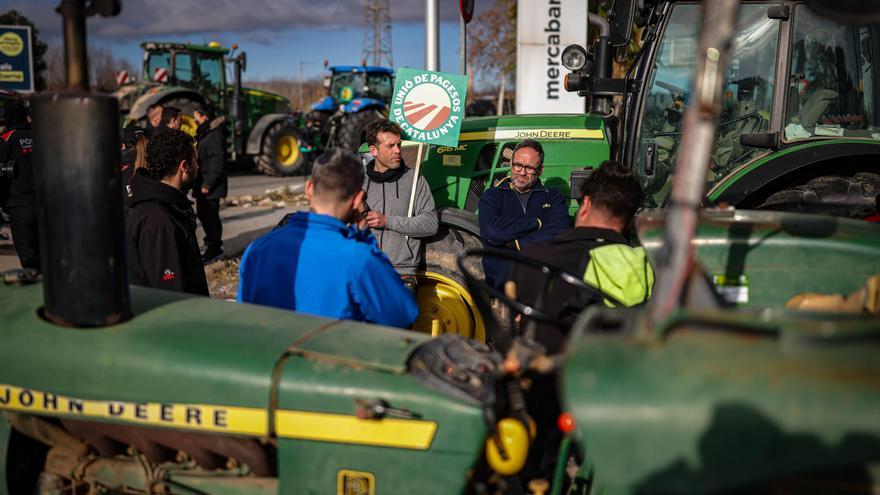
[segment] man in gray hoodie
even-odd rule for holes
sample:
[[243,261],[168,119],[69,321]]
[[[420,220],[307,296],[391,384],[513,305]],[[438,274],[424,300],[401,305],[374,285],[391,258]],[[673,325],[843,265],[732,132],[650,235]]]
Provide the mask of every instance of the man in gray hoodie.
[[414,292],[416,288],[415,273],[422,259],[422,239],[437,234],[438,220],[432,195],[426,180],[421,175],[417,179],[412,215],[407,215],[415,173],[407,167],[401,157],[402,128],[386,119],[379,119],[367,125],[366,136],[373,159],[368,164],[363,188],[366,194],[365,204],[367,225],[375,230],[374,235],[378,238],[380,248],[385,252],[407,286]]

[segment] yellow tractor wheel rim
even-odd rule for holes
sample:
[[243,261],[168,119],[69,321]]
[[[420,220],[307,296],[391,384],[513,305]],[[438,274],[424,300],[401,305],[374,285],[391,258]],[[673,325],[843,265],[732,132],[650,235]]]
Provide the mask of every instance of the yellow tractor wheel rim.
[[198,125],[194,119],[191,115],[180,113],[180,130],[181,130],[192,136],[196,135]]
[[434,272],[417,273],[418,285],[417,301],[420,309],[420,314],[414,326],[414,330],[430,334],[434,337],[444,333],[452,333],[485,342],[485,325],[470,294],[464,286],[450,277]]
[[277,162],[283,166],[288,167],[295,164],[300,154],[299,143],[295,137],[290,135],[284,135],[277,140],[275,146],[275,155]]

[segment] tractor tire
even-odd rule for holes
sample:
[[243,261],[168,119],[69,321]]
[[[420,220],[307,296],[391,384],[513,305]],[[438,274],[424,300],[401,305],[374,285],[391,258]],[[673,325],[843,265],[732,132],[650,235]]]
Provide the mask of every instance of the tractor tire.
[[361,145],[366,141],[366,126],[371,122],[377,119],[382,118],[381,114],[373,110],[368,110],[359,113],[349,114],[338,131],[336,142],[336,146],[347,150],[356,153]]
[[[452,333],[486,342],[486,327],[472,296],[468,290],[457,262],[458,257],[468,249],[482,247],[481,242],[477,236],[450,226],[441,225],[438,234],[425,241],[425,256],[424,265],[417,273],[418,284],[417,299],[420,310],[420,314],[414,326],[415,330],[435,336],[445,333]],[[477,260],[468,260],[467,270],[479,277],[483,276],[482,264]]]
[[805,184],[778,191],[769,196],[757,209],[766,210],[827,215],[861,219],[878,212],[878,194],[880,194],[880,175],[862,172],[851,177],[835,176],[831,175],[814,178]]
[[195,100],[183,98],[173,98],[161,102],[163,106],[177,108],[180,112],[181,126],[180,130],[181,130],[192,136],[195,136],[198,125],[193,116],[193,112],[198,108],[202,106],[201,102]]
[[268,128],[262,139],[260,153],[255,159],[256,168],[264,174],[272,176],[291,176],[301,172],[306,162],[306,158],[300,150],[301,141],[296,129],[286,123],[280,122]]

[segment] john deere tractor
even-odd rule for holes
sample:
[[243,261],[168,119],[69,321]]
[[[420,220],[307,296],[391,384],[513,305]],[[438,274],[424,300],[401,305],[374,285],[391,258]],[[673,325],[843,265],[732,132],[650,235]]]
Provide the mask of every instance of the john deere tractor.
[[[588,99],[589,113],[554,115],[516,115],[465,119],[458,148],[431,146],[421,167],[440,210],[441,234],[426,246],[427,263],[421,274],[425,293],[420,299],[428,315],[439,315],[432,323],[473,337],[483,331],[473,300],[450,261],[465,248],[481,243],[476,217],[479,200],[484,191],[508,173],[513,146],[527,137],[541,141],[545,151],[543,182],[569,197],[571,214],[577,209],[578,182],[603,160],[613,158],[633,167],[647,192],[645,207],[666,207],[675,174],[675,160],[681,150],[683,114],[695,102],[691,83],[697,58],[695,42],[702,3],[676,0],[616,1],[607,19],[590,16],[597,37],[591,48],[571,46],[562,53],[561,62],[571,69],[565,86]],[[739,10],[730,63],[724,76],[724,95],[702,203],[755,209],[815,213],[878,221],[880,179],[880,27],[864,22],[845,23],[819,16],[801,1],[746,1]],[[641,25],[640,48],[622,78],[612,78],[612,60],[617,49],[623,57],[635,24]],[[616,112],[613,98],[620,99]]]
[[[703,175],[720,106],[720,75],[726,64],[724,26],[732,26],[734,0],[713,0],[699,62],[704,112],[685,119],[683,152],[668,209],[644,213],[637,222],[639,236],[658,272],[653,301],[633,308],[596,306],[585,309],[567,330],[569,342],[561,354],[550,355],[533,339],[534,323],[560,325],[557,317],[508,293],[495,294],[509,309],[513,325],[502,327],[489,309],[488,289],[467,259],[499,253],[471,249],[457,264],[485,318],[490,346],[452,334],[435,339],[413,332],[127,285],[115,101],[72,84],[67,92],[39,95],[32,100],[35,142],[34,170],[41,232],[42,278],[31,272],[5,274],[0,290],[0,495],[88,493],[165,494],[523,494],[612,494],[727,493],[876,493],[880,482],[880,359],[880,227],[868,222],[828,216],[730,210],[699,211]],[[565,410],[551,426],[560,439],[558,453],[535,444],[533,413],[526,396],[539,379],[551,380]],[[603,297],[601,290],[549,265],[537,264],[547,281]],[[521,472],[530,451],[551,469],[545,479]],[[813,311],[799,312],[789,308],[788,300],[811,301]],[[85,80],[85,49],[70,65]],[[85,9],[60,9],[74,27]],[[536,261],[502,251],[513,262],[535,267]],[[711,284],[712,277],[724,277],[734,283]]]
[[341,147],[355,152],[365,140],[365,128],[368,123],[387,114],[387,104],[392,94],[394,71],[388,68],[373,66],[334,66],[329,68],[331,74],[324,78],[324,85],[328,92],[326,96],[311,106],[311,111],[302,117],[301,130],[308,145],[307,150],[316,151],[332,146]]
[[[296,129],[288,98],[264,91],[242,87],[241,77],[246,68],[246,56],[244,52],[235,53],[236,45],[231,51],[215,43],[201,45],[161,42],[146,42],[141,45],[144,50],[142,82],[123,85],[115,94],[125,121],[145,123],[147,108],[156,103],[177,107],[182,111],[182,130],[195,134],[196,125],[192,117],[192,111],[202,104],[214,109],[217,115],[225,118],[228,128],[227,139],[229,159],[242,165],[252,165],[262,172],[271,175],[291,175],[301,171],[306,161],[300,150],[300,136]],[[226,65],[232,63],[233,81],[227,81]]]

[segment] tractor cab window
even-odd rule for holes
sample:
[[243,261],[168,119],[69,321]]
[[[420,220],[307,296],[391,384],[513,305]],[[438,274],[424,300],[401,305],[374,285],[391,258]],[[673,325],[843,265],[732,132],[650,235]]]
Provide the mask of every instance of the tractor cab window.
[[175,53],[175,78],[181,82],[193,82],[193,75],[192,56],[188,53]]
[[366,82],[363,72],[356,73],[350,72],[335,72],[333,75],[330,88],[330,96],[340,102],[346,103],[359,95]]
[[145,66],[146,68],[146,72],[143,76],[143,80],[148,81],[156,81],[157,71],[159,69],[165,69],[166,73],[170,70],[170,54],[167,52],[148,52],[146,56],[147,58]]
[[816,137],[847,137],[880,139],[880,82],[874,69],[880,61],[880,29],[876,26],[855,26],[841,24],[819,17],[806,7],[798,7],[795,12],[789,80],[789,87],[784,136],[788,142]]
[[366,85],[367,89],[366,93],[360,96],[368,97],[384,101],[390,101],[393,88],[392,80],[390,74],[382,73],[371,73],[367,75],[367,81]]
[[223,63],[221,57],[207,56],[201,56],[198,60],[198,72],[200,80],[204,86],[220,87],[223,86]]
[[[692,98],[690,86],[696,64],[696,43],[702,7],[697,4],[678,4],[674,8],[652,71],[650,84],[645,99],[637,161],[645,192],[648,207],[662,206],[668,197],[674,166],[682,136],[683,115]],[[708,180],[707,189],[718,180],[756,156],[761,150],[741,145],[739,139],[742,134],[766,131],[769,127],[770,112],[772,107],[779,21],[767,17],[769,5],[745,4],[739,9],[738,30],[733,42],[726,78],[724,98]]]

